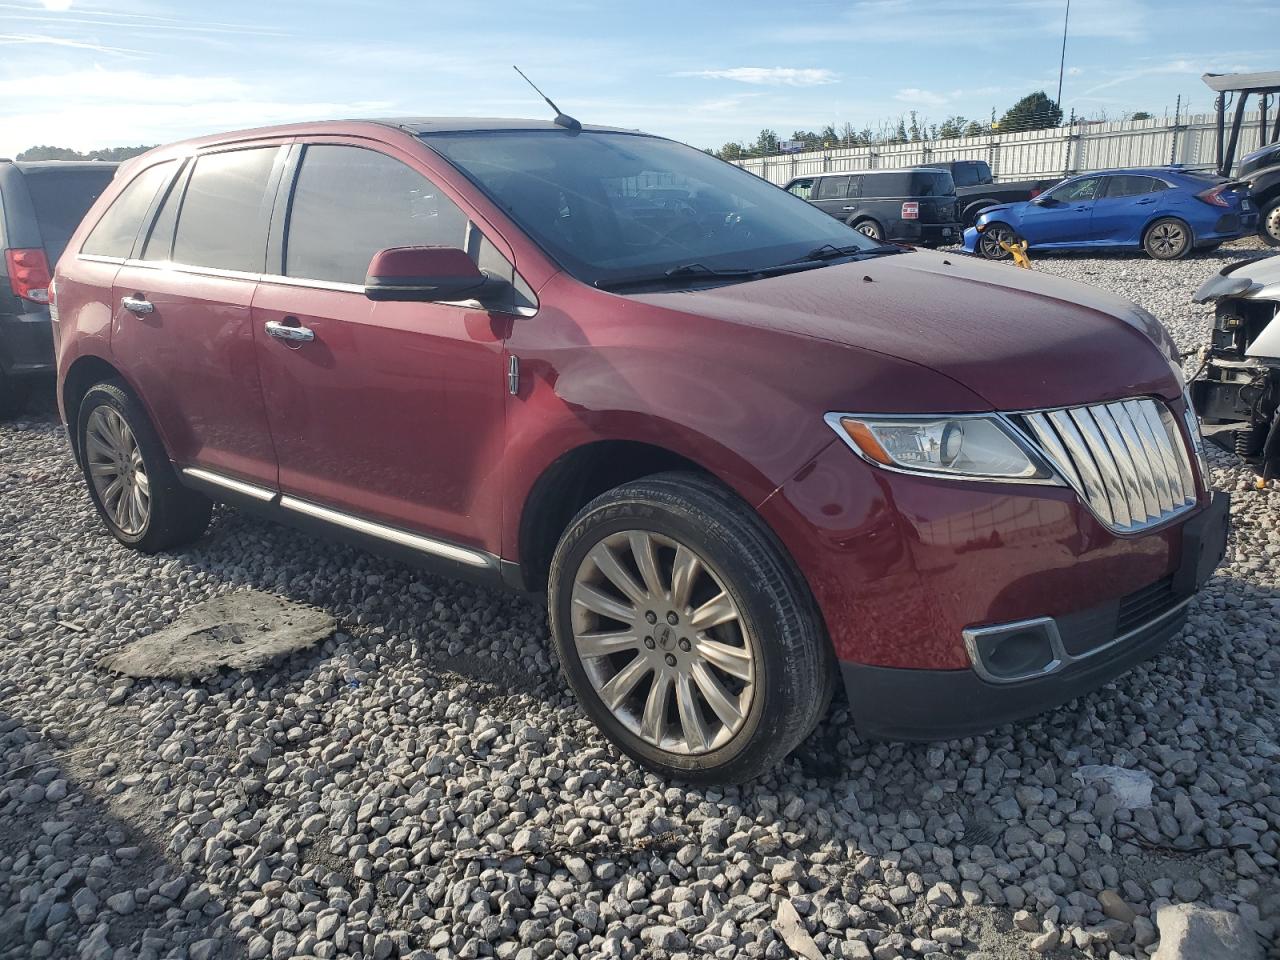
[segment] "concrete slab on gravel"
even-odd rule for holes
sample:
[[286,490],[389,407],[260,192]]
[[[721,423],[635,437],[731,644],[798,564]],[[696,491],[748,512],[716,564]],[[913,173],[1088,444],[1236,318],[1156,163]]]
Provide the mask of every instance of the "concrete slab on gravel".
[[245,591],[215,598],[187,608],[173,624],[98,660],[98,668],[136,678],[202,679],[224,668],[253,671],[277,658],[313,646],[332,635],[337,625],[333,617],[320,610],[259,591]]

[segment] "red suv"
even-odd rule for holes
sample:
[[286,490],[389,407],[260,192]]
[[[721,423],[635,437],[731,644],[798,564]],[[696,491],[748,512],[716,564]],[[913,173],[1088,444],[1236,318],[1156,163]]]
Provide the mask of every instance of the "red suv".
[[457,574],[547,593],[551,630],[562,665],[584,708],[622,750],[658,771],[698,782],[740,781],[775,765],[815,727],[839,683],[864,734],[916,739],[952,738],[1046,709],[1106,682],[1177,634],[1188,601],[1222,556],[1227,500],[1207,490],[1174,348],[1158,321],[1136,306],[1087,287],[960,257],[880,244],[763,180],[684,145],[635,132],[524,121],[414,120],[303,124],[205,138],[159,149],[127,163],[81,225],[56,268],[54,296],[61,408],[94,505],[117,540],[150,552],[200,537],[218,499]]

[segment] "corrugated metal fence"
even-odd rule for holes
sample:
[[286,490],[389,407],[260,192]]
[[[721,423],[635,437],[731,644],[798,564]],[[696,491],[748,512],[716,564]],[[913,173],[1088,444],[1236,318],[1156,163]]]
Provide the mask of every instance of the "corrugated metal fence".
[[[797,176],[830,171],[902,167],[952,160],[987,160],[997,181],[1057,177],[1100,169],[1181,164],[1194,168],[1211,169],[1215,166],[1216,118],[1211,114],[1197,114],[1175,125],[1162,119],[1068,126],[1027,132],[823,150],[738,161],[739,166],[780,185]],[[1259,146],[1257,113],[1246,114],[1236,155],[1237,159]]]

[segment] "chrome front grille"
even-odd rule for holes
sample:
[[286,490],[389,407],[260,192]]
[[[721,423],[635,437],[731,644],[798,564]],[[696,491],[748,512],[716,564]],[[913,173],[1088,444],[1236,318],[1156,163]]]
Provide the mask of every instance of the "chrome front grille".
[[1174,415],[1163,402],[1148,397],[1079,407],[1022,414],[1019,419],[1047,457],[1108,527],[1116,532],[1130,532],[1154,525],[1193,507],[1197,496],[1191,454]]

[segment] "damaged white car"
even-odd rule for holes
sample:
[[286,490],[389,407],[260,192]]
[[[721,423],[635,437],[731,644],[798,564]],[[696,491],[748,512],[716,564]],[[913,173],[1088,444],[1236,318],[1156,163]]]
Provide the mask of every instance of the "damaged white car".
[[1280,274],[1280,256],[1271,256],[1232,263],[1205,281],[1192,297],[1196,303],[1216,302],[1215,320],[1210,344],[1204,349],[1203,364],[1189,387],[1193,403],[1203,422],[1205,437],[1234,452],[1259,468],[1265,480],[1280,473]]

